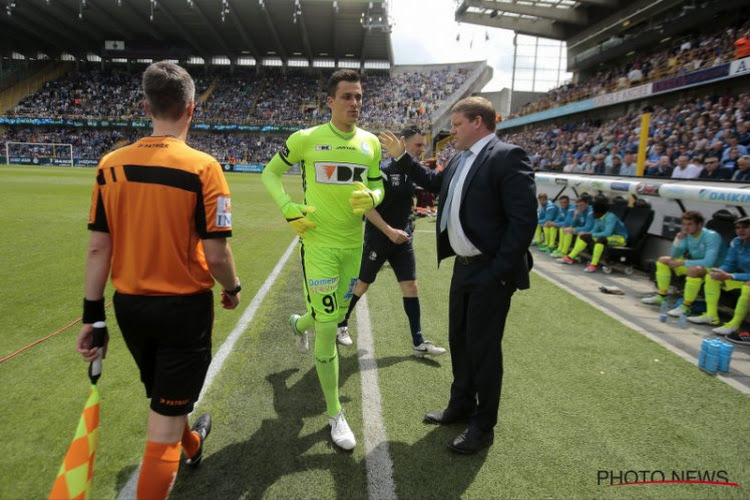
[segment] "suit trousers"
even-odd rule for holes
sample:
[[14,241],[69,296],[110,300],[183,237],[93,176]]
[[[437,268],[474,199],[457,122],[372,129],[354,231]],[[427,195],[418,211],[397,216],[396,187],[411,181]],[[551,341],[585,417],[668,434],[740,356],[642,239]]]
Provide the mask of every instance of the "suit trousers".
[[491,274],[491,260],[467,264],[455,259],[449,297],[449,342],[453,373],[449,407],[461,413],[472,414],[472,425],[484,431],[490,431],[497,423],[503,373],[502,350],[502,337],[514,287],[497,282]]

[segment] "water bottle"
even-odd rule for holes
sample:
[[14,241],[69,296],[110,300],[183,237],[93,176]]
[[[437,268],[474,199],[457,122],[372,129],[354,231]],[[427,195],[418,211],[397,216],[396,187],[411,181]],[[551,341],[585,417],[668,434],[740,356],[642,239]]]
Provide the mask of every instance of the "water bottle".
[[708,346],[706,358],[705,363],[705,371],[710,374],[715,374],[718,369],[720,353],[720,348],[719,341],[711,341]]
[[705,371],[706,358],[708,351],[709,346],[712,341],[710,337],[705,337],[701,343],[701,348],[699,356],[699,368],[704,369]]
[[720,353],[719,360],[718,371],[722,373],[728,373],[732,354],[734,349],[734,345],[726,341],[720,340]]
[[688,326],[687,316],[684,310],[685,309],[683,309],[680,314],[678,324],[680,329],[686,329]]
[[660,306],[660,312],[659,321],[663,323],[667,323],[667,313],[669,309],[668,299],[664,298],[663,299]]

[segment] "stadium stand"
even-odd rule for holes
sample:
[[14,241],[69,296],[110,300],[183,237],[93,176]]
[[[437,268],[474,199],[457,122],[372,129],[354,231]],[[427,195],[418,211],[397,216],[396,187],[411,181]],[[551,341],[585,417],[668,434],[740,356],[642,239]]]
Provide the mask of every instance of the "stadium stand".
[[[671,175],[681,156],[687,156],[690,163],[702,168],[706,157],[712,156],[719,158],[723,167],[730,169],[734,175],[739,157],[747,153],[747,148],[750,144],[750,93],[742,92],[735,95],[712,94],[691,98],[684,97],[674,106],[654,105],[647,157],[646,175],[660,176],[657,168],[660,161]],[[587,173],[584,167],[591,155],[604,155],[606,168],[604,174],[623,175],[614,168],[613,158],[637,151],[639,138],[641,113],[633,112],[620,117],[607,120],[584,120],[574,117],[562,124],[550,124],[530,127],[523,131],[502,134],[503,140],[523,146],[530,153],[535,169],[539,171],[561,171],[575,156],[577,165],[570,173]]]
[[577,83],[570,82],[551,90],[538,100],[527,104],[517,113],[510,117],[521,116],[596,96],[601,95],[669,77],[719,65],[741,55],[735,44],[737,40],[745,37],[750,29],[750,21],[740,20],[733,26],[724,27],[711,35],[691,34],[675,39],[671,46],[667,49],[641,55],[634,60],[626,62],[617,59],[614,63]]
[[[269,68],[262,77],[249,72],[234,74],[216,69],[212,73],[196,76],[196,98],[202,95],[215,80],[215,88],[200,104],[196,118],[208,122],[238,123],[297,124],[302,125],[315,123],[320,115],[326,115],[325,100],[325,76],[316,76],[304,73],[283,75]],[[130,70],[115,67],[106,69],[82,69],[45,84],[43,88],[27,97],[14,108],[12,115],[25,117],[120,118],[144,117],[140,102],[140,68]],[[366,126],[399,128],[408,123],[416,123],[422,126],[429,125],[435,110],[464,83],[470,71],[464,69],[389,74],[380,72],[369,73],[363,80],[363,89],[369,100],[363,111],[363,122]]]

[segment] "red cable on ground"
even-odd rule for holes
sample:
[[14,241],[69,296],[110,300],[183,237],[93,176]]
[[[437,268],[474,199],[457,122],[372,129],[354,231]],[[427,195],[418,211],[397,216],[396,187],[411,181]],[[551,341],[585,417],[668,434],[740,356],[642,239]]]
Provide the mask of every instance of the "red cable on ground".
[[[44,337],[35,341],[0,359],[0,364],[6,361],[40,343],[61,333],[75,325],[81,322],[81,318],[78,318],[67,325]],[[105,305],[105,309],[111,305],[111,301]]]
[[[0,358],[0,364],[27,350],[36,345],[65,331],[75,325],[80,323],[81,319],[79,318],[65,326],[46,336],[33,342],[2,358]],[[247,234],[237,238],[235,241],[240,241],[261,232],[263,232],[278,224],[279,223],[271,223]],[[105,305],[105,308],[111,306],[111,301]]]

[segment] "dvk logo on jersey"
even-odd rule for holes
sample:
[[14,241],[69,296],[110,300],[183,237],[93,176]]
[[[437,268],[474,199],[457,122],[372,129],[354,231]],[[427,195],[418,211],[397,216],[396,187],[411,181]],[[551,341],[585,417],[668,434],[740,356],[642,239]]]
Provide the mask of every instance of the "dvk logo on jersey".
[[367,167],[356,164],[327,162],[315,162],[315,178],[317,183],[328,184],[334,184],[349,185],[356,181],[364,182],[363,177],[367,170]]

